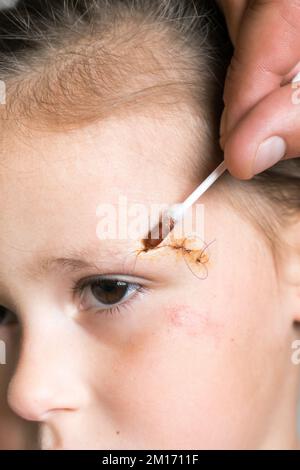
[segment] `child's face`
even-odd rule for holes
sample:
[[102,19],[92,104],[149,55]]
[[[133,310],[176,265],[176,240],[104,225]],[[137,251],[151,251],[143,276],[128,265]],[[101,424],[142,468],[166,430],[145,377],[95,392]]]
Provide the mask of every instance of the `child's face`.
[[7,389],[12,372],[14,362],[12,359],[15,354],[16,342],[7,328],[5,329],[0,326],[0,339],[6,343],[6,357],[11,359],[5,366],[0,364],[0,450],[19,450],[36,448],[36,426],[32,423],[21,420],[21,418],[15,415],[9,407],[7,403]]
[[[137,244],[132,241],[101,241],[96,233],[98,219],[95,211],[101,202],[117,204],[119,195],[127,196],[129,203],[173,203],[184,199],[194,187],[187,163],[191,138],[183,124],[185,120],[182,112],[178,118],[131,118],[96,124],[69,134],[19,133],[12,126],[3,136],[0,177],[0,304],[17,313],[22,332],[19,360],[11,380],[8,396],[10,405],[22,418],[41,422],[41,444],[46,448],[143,448],[241,448],[267,445],[271,426],[269,417],[276,421],[277,405],[283,391],[282,377],[290,356],[291,319],[281,317],[281,301],[272,254],[260,232],[217,198],[213,190],[204,197],[206,242],[210,244],[207,278],[201,279],[193,274],[178,250],[166,248],[137,256],[135,264],[130,261]],[[124,282],[114,285],[110,299],[124,298],[112,313],[99,301],[105,297],[100,289],[98,299],[87,286],[80,305],[79,294],[72,293],[72,284],[83,279],[110,274]],[[17,338],[19,325],[0,325],[0,334]],[[70,257],[81,261],[66,261]]]

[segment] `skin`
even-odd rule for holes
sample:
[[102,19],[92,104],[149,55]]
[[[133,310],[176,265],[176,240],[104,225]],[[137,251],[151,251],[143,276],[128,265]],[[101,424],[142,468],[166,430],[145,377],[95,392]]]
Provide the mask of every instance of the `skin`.
[[[154,202],[172,203],[183,199],[195,186],[185,167],[194,138],[189,129],[188,116],[182,112],[167,116],[114,118],[66,133],[57,134],[17,128],[12,125],[2,131],[0,186],[0,275],[0,303],[17,314],[19,323],[0,327],[1,334],[10,335],[13,342],[21,335],[20,351],[9,382],[8,401],[13,411],[24,420],[38,422],[41,446],[47,449],[137,449],[296,448],[295,415],[299,370],[291,361],[291,342],[300,335],[293,323],[300,320],[299,269],[287,269],[294,263],[298,247],[285,252],[284,270],[279,253],[275,256],[262,233],[221,199],[217,186],[204,196],[206,242],[214,241],[209,248],[208,276],[202,280],[191,272],[182,256],[170,246],[132,258],[137,242],[129,240],[99,240],[96,235],[96,209],[100,202],[117,204],[119,194],[127,195],[129,201],[149,205]],[[121,306],[119,313],[110,315],[86,304],[83,311],[69,291],[73,281],[101,274],[129,275],[145,287],[145,291]],[[75,267],[49,265],[50,271],[42,272],[40,259],[67,257],[83,249],[90,251],[89,259],[99,267]],[[284,235],[294,240],[294,232],[287,227]]]
[[7,403],[7,390],[11,376],[13,372],[12,367],[15,361],[16,350],[17,342],[13,338],[10,332],[9,328],[4,328],[0,326],[0,337],[6,344],[6,354],[9,359],[8,364],[0,366],[0,447],[1,450],[13,450],[34,449],[36,446],[36,426],[32,423],[26,422],[16,415],[9,407]]
[[[300,55],[299,51],[300,31],[300,1],[280,0],[217,0],[223,10],[234,47],[234,55],[228,71],[224,94],[225,110],[223,116],[221,130],[221,142],[228,168],[235,177],[247,179],[254,175],[254,160],[259,145],[269,137],[278,136],[283,138],[287,146],[285,158],[299,157],[300,153],[299,129],[300,113],[299,98],[299,92],[289,83],[300,70]],[[241,159],[241,147],[244,151]]]

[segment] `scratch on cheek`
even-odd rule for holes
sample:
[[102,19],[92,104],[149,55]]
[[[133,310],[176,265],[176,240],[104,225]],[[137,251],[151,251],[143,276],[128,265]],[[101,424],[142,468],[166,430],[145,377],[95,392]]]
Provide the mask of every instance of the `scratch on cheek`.
[[188,334],[192,336],[206,335],[209,336],[219,337],[221,333],[221,324],[216,322],[210,318],[210,316],[207,312],[195,309],[187,305],[176,304],[176,305],[166,307],[166,315],[172,327],[177,328],[181,328]]

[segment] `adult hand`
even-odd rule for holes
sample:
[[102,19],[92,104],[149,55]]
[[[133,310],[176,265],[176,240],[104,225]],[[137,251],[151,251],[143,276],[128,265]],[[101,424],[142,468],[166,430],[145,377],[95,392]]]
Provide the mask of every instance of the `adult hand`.
[[225,110],[222,118],[220,143],[224,150],[225,158],[229,171],[238,178],[247,179],[277,163],[280,159],[300,156],[300,74],[299,82],[292,85],[290,81],[300,70],[300,0],[217,0],[224,13],[234,48],[234,55],[227,75],[224,94]]

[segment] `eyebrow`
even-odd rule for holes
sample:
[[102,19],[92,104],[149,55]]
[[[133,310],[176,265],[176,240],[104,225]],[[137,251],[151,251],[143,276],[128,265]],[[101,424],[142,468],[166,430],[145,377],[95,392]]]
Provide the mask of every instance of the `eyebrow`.
[[[110,264],[119,264],[124,266],[131,256],[131,260],[136,260],[136,251],[118,247],[97,246],[92,248],[91,245],[87,248],[73,249],[65,249],[63,257],[43,257],[40,253],[33,258],[24,270],[27,278],[31,279],[42,278],[50,272],[57,270],[70,271],[74,272],[89,268],[98,271],[102,270]],[[128,273],[133,270],[128,267]]]

